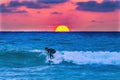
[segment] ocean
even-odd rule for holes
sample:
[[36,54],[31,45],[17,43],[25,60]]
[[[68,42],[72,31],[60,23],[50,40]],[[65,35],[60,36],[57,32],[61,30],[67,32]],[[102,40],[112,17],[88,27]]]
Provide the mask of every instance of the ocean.
[[[56,32],[0,32],[0,80],[120,80],[120,32],[71,32],[67,33],[63,32],[62,33]],[[47,53],[44,49],[45,47],[52,48],[54,48],[56,51],[53,62],[55,64],[49,65],[48,62],[48,57]]]

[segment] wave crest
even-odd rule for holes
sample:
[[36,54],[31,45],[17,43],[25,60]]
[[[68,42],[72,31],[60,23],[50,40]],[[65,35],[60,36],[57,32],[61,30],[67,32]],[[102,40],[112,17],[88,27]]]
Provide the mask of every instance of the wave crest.
[[106,51],[106,52],[101,51],[97,52],[87,51],[86,52],[82,51],[70,51],[72,52],[68,51],[64,51],[60,52],[57,52],[55,55],[55,63],[56,61],[60,63],[64,61],[67,62],[69,62],[80,65],[83,64],[105,64],[116,65],[120,65],[120,52],[110,52]]
[[[89,51],[57,51],[54,55],[55,58],[53,60],[54,64],[66,64],[66,63],[79,65],[90,64],[96,64],[113,65],[120,65],[120,52],[116,52],[102,51],[93,51],[95,52]],[[46,52],[44,50],[40,50],[34,49],[36,50],[22,51],[8,51],[0,53],[0,64],[4,66],[9,66],[22,67],[31,66],[46,65],[46,63],[47,63],[49,59]]]

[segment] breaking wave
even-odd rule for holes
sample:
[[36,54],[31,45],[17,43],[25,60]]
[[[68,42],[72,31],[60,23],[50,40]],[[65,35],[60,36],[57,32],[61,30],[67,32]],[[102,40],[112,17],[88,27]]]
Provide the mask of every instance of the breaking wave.
[[[120,52],[116,52],[102,51],[94,51],[96,52],[90,51],[57,51],[54,55],[55,58],[53,60],[54,64],[64,64],[66,63],[79,65],[90,64],[95,64],[112,65],[120,65]],[[49,59],[48,60],[47,53],[43,50],[39,50],[35,49],[37,50],[21,51],[5,51],[0,53],[0,65],[4,66],[19,67],[38,66],[41,65],[46,65],[46,63],[47,63]]]
[[[90,51],[57,51],[55,55],[54,53],[55,59],[53,60],[55,64],[60,64],[58,63],[66,62],[80,65],[85,64],[106,64],[115,65],[119,65],[120,63],[120,52],[116,52],[102,51],[94,51],[96,52]],[[35,50],[32,52],[41,52],[39,50]],[[43,54],[45,53],[44,51]],[[47,61],[47,58],[46,59]]]

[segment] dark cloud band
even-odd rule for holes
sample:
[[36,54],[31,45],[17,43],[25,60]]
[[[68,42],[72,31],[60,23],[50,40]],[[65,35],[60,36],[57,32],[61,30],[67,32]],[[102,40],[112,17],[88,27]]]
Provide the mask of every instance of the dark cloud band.
[[77,8],[75,9],[80,10],[88,11],[95,12],[109,12],[117,10],[115,9],[120,9],[120,1],[113,2],[111,1],[106,1],[102,3],[98,3],[95,1],[90,1],[88,2],[78,2],[77,4]]
[[38,0],[38,2],[42,3],[51,4],[55,4],[67,2],[69,0]]
[[0,12],[5,13],[10,13],[12,11],[10,9],[6,8],[6,6],[4,4],[0,4]]
[[11,8],[9,8],[3,4],[0,4],[0,13],[27,13],[27,11],[23,10],[18,11],[18,10],[15,9],[15,10]]
[[16,1],[12,1],[9,3],[9,7],[15,7],[26,6],[28,8],[33,8],[38,9],[45,8],[49,8],[49,6],[42,5],[38,3],[30,1],[26,1],[20,2]]
[[[69,0],[37,0],[37,2],[29,1],[24,1],[20,2],[17,0],[13,1],[15,0],[11,0],[8,5],[8,6],[3,5],[5,4],[0,4],[0,12],[3,13],[12,13],[13,11],[13,9],[15,9],[19,7],[24,6],[28,8],[39,9],[46,8],[50,8],[51,5],[47,5],[50,4],[57,4],[66,2]],[[24,11],[17,11],[21,13],[26,12]],[[43,4],[44,4],[44,5],[43,6]]]

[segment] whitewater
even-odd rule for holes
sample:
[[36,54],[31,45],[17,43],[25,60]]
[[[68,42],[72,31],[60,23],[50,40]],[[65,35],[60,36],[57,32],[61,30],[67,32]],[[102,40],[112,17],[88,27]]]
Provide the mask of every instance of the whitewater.
[[[92,64],[103,64],[116,65],[120,65],[120,52],[115,52],[103,51],[105,52],[101,51],[96,52],[88,51],[84,52],[86,51],[57,51],[55,55],[54,53],[55,58],[54,59],[54,64],[59,64],[63,62],[65,62],[72,63],[77,65]],[[34,49],[36,50],[30,50],[30,52],[33,52],[40,53],[39,56],[45,55],[46,57],[46,61],[48,61],[47,52],[44,52],[44,50],[40,50]]]

